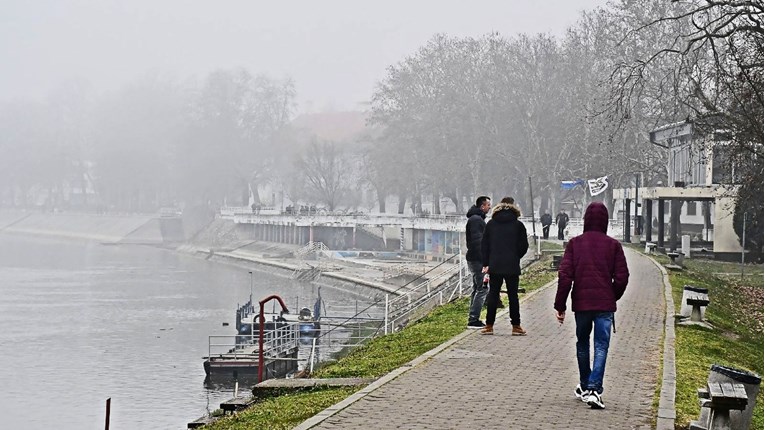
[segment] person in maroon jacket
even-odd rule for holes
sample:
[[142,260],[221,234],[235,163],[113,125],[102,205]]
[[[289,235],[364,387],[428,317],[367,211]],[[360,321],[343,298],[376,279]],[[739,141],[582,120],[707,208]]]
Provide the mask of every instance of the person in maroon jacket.
[[[575,390],[575,396],[596,410],[605,408],[602,398],[603,388],[602,384],[616,307],[616,303],[623,295],[628,283],[629,273],[622,247],[618,241],[606,235],[609,217],[607,208],[600,202],[593,202],[587,207],[584,217],[584,226],[583,233],[569,241],[559,267],[557,292],[554,305],[558,321],[562,324],[565,318],[566,302],[570,291],[576,327],[577,340],[576,344],[580,381]],[[594,331],[594,353],[591,369],[590,364],[590,335]]]

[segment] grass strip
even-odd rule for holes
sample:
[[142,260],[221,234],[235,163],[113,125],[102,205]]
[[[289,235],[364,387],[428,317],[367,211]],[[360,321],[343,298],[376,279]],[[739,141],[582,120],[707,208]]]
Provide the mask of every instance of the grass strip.
[[[685,271],[668,271],[676,310],[679,314],[684,285],[690,285],[709,289],[710,304],[707,308],[705,319],[714,326],[712,330],[696,326],[676,326],[676,372],[677,376],[676,407],[676,428],[688,428],[689,423],[699,417],[700,408],[695,389],[705,387],[711,365],[719,364],[749,371],[763,375],[763,265],[744,265],[744,277],[741,277],[741,264],[698,259],[685,260]],[[762,383],[753,414],[751,428],[763,428],[763,388]],[[669,263],[669,258],[657,255],[656,260],[663,265]]]

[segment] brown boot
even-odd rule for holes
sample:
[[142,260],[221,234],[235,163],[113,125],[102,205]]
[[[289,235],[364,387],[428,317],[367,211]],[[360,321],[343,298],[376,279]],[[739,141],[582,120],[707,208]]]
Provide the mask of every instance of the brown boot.
[[513,325],[512,332],[511,334],[514,336],[523,336],[527,335],[527,332],[519,325]]
[[494,334],[493,329],[493,325],[486,325],[480,330],[480,334],[483,335],[492,335]]

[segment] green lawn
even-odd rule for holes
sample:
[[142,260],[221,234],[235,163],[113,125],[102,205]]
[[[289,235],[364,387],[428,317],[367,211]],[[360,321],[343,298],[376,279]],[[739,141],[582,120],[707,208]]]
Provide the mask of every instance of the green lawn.
[[[683,286],[692,285],[709,289],[710,304],[706,311],[706,319],[714,326],[713,330],[695,326],[676,326],[676,359],[677,387],[676,406],[677,412],[676,427],[687,428],[690,421],[698,418],[700,409],[695,389],[705,387],[711,364],[719,364],[763,374],[763,265],[746,265],[742,279],[740,264],[697,259],[686,260],[686,270],[679,272],[669,271],[676,311],[680,310]],[[751,428],[763,428],[763,393],[761,385],[756,407],[754,411]],[[665,256],[658,256],[656,260],[663,264],[670,262]]]

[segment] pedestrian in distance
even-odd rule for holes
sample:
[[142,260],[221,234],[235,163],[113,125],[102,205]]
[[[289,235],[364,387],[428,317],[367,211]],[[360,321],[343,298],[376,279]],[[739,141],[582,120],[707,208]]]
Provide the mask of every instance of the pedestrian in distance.
[[480,319],[480,314],[483,307],[488,291],[488,286],[483,283],[484,274],[482,272],[481,243],[486,225],[485,218],[491,207],[491,199],[487,196],[481,196],[476,199],[475,204],[467,211],[466,238],[467,249],[466,258],[469,269],[472,275],[473,286],[471,297],[467,328],[479,329],[484,327],[484,323]]
[[545,210],[544,214],[540,217],[541,224],[542,224],[543,235],[543,239],[549,239],[549,233],[550,227],[553,221],[551,216],[548,210]]
[[[562,324],[565,318],[569,293],[571,293],[571,304],[576,325],[576,346],[579,375],[579,382],[574,391],[576,397],[594,409],[604,409],[605,405],[602,398],[603,390],[603,380],[612,330],[616,333],[614,317],[617,302],[623,295],[628,284],[629,272],[621,243],[606,234],[609,220],[608,211],[602,202],[593,202],[587,207],[584,217],[584,228],[582,234],[571,239],[567,245],[559,267],[557,292],[554,305],[558,322]],[[594,353],[591,367],[590,362],[590,337],[592,332],[593,336]]]
[[555,222],[558,228],[558,240],[564,240],[564,235],[565,229],[569,221],[569,217],[566,213],[562,208],[559,213],[556,217]]
[[509,310],[512,327],[511,335],[527,335],[526,331],[521,326],[518,292],[519,277],[521,272],[520,261],[527,251],[529,246],[526,230],[524,224],[518,220],[521,214],[520,210],[514,203],[514,199],[505,196],[498,205],[493,208],[491,220],[486,225],[481,246],[481,253],[483,261],[483,273],[490,274],[487,308],[486,325],[480,332],[484,335],[493,335],[494,327],[501,286],[504,281],[506,286],[509,302]]

